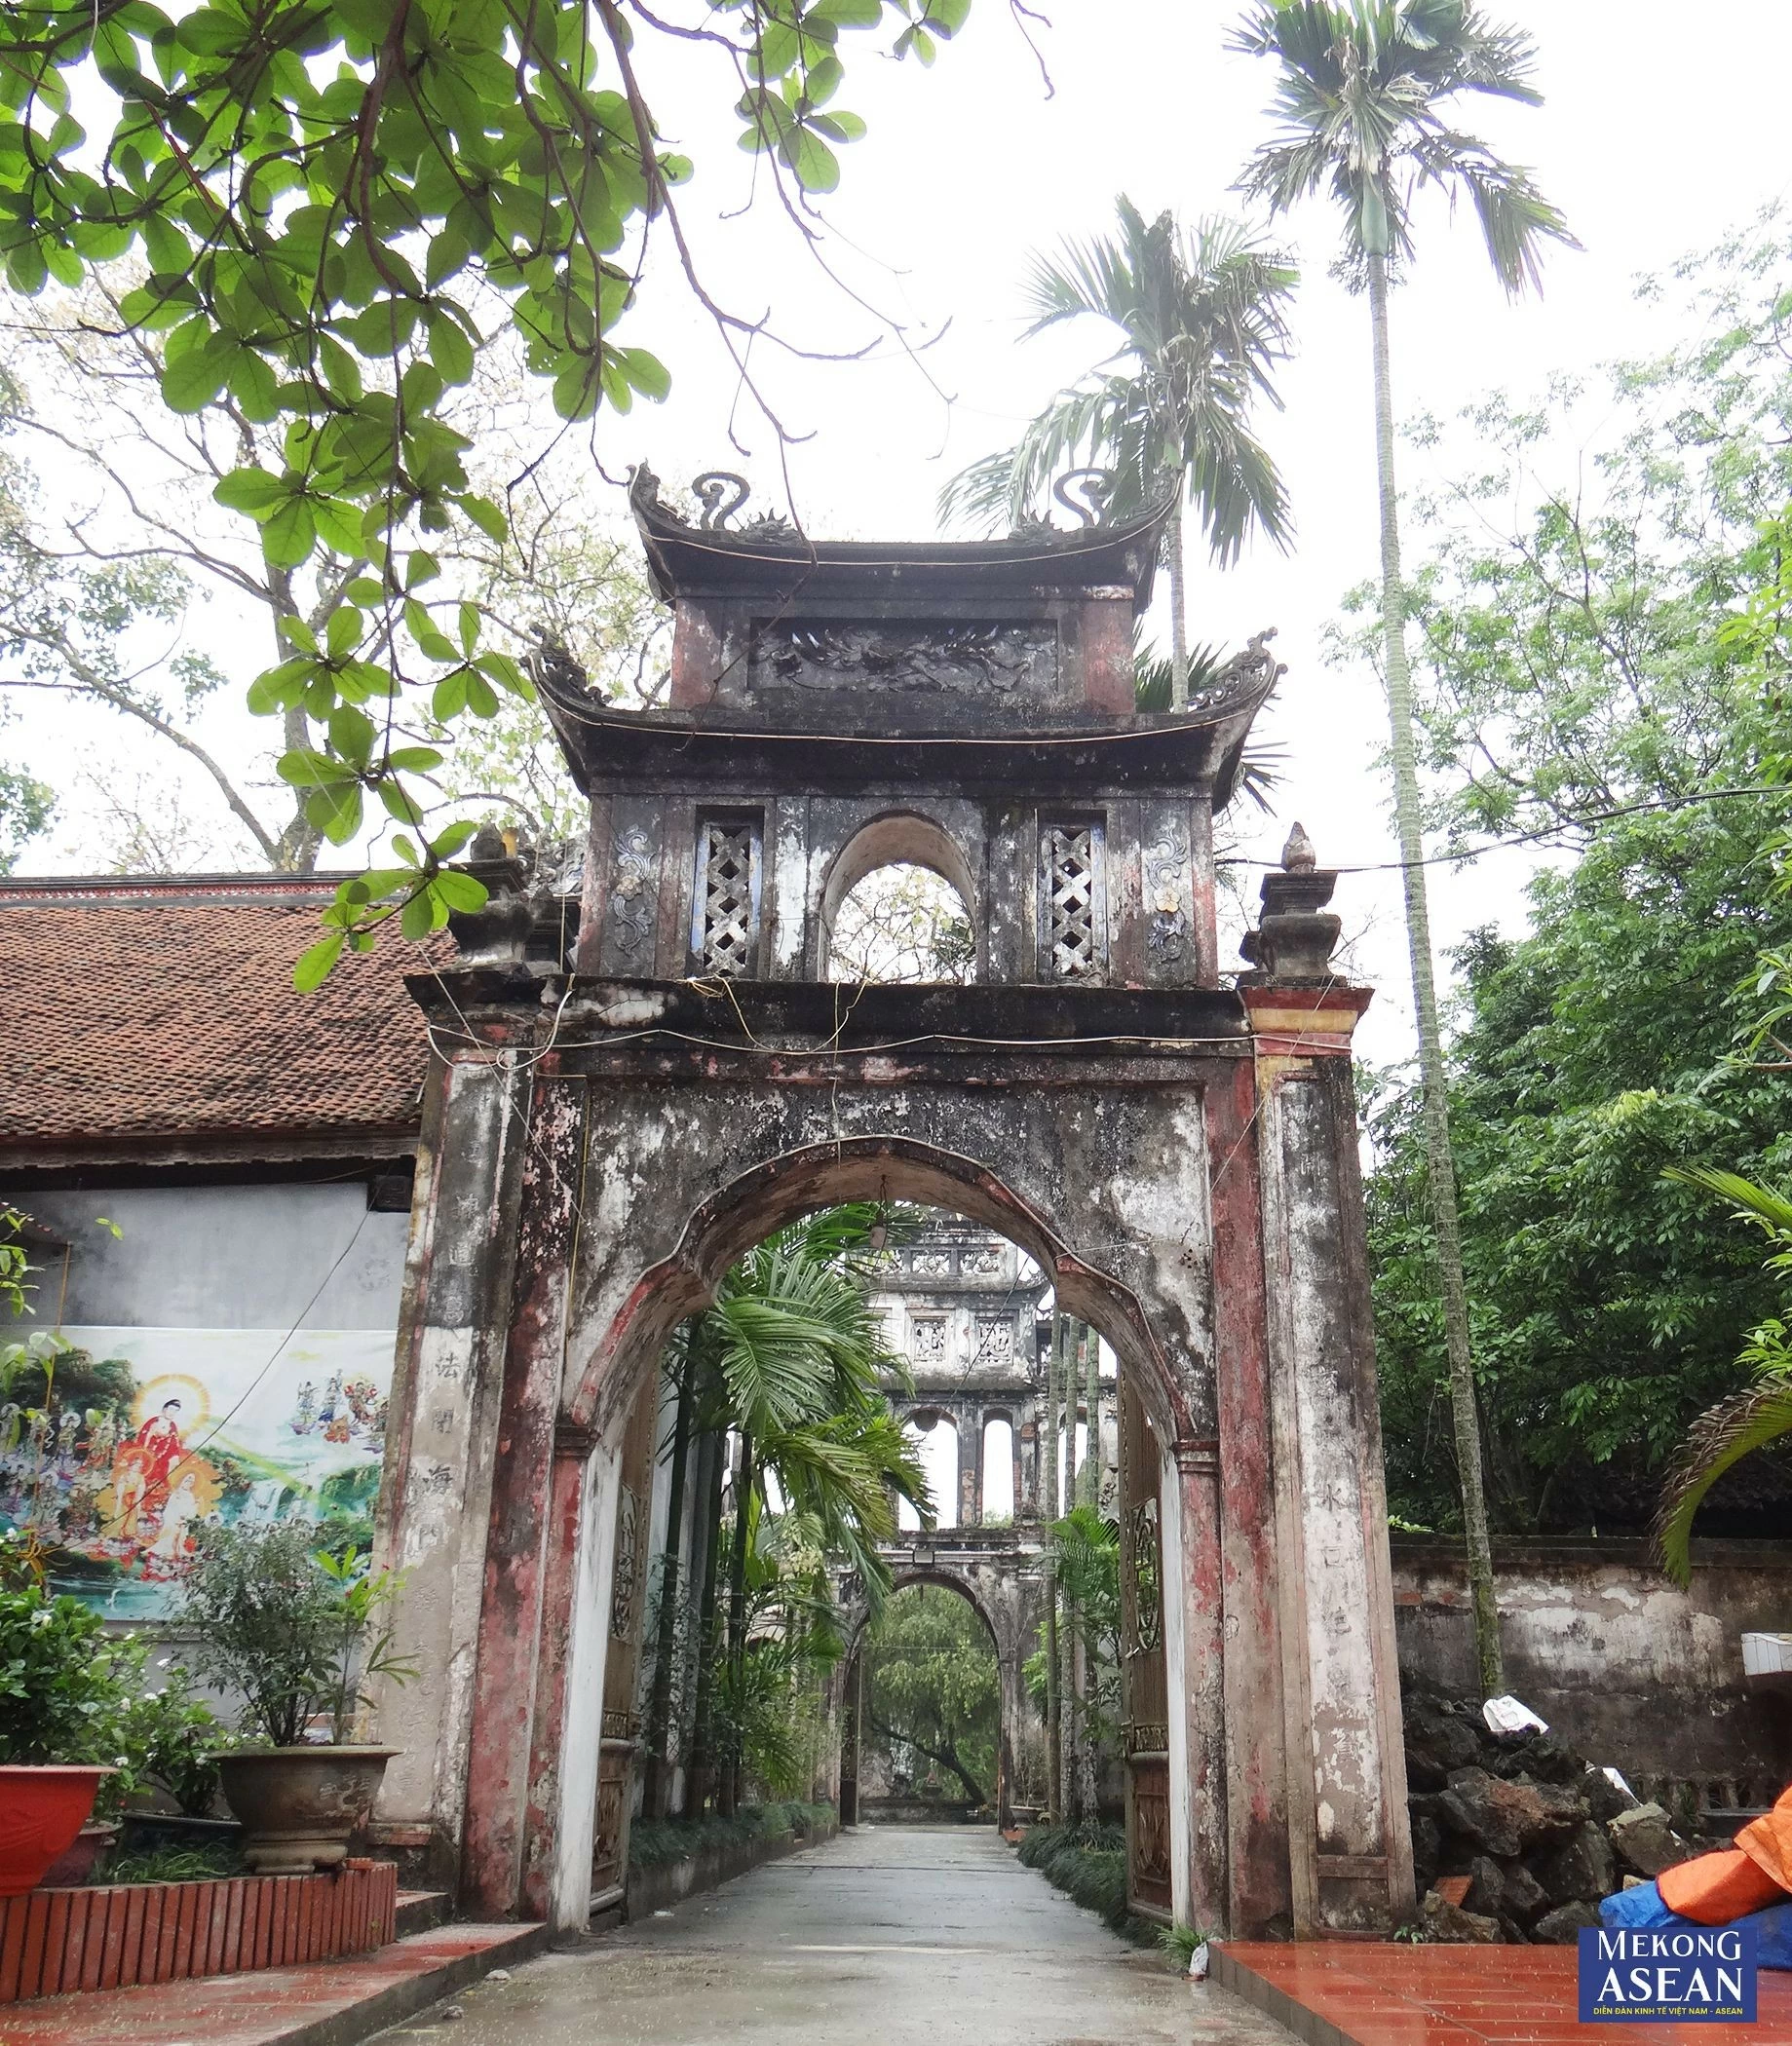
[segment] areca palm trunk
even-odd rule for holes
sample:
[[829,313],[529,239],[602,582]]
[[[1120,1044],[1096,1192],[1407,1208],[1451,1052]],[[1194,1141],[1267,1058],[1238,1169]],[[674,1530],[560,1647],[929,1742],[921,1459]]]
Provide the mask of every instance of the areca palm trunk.
[[1457,1462],[1462,1496],[1478,1672],[1484,1697],[1504,1692],[1504,1673],[1471,1353],[1445,1076],[1432,960],[1413,726],[1412,687],[1404,635],[1405,608],[1396,502],[1386,257],[1373,251],[1368,256],[1379,488],[1383,620],[1397,825],[1417,1031],[1428,1173],[1437,1250]]
[[[1080,1665],[1078,1749],[1082,1817],[1085,1827],[1095,1828],[1099,1818],[1096,1745],[1093,1710],[1096,1679],[1095,1645],[1088,1613],[1085,1610],[1078,1643]],[[1099,1393],[1099,1340],[1092,1326],[1084,1325],[1086,1428],[1079,1498],[1092,1511],[1098,1511],[1100,1476]]]
[[[1059,1637],[1061,1715],[1060,1727],[1060,1770],[1066,1817],[1082,1821],[1081,1775],[1078,1763],[1078,1735],[1079,1724],[1076,1647],[1080,1617],[1073,1585],[1066,1583]],[[1082,1325],[1073,1321],[1062,1382],[1063,1470],[1062,1510],[1066,1515],[1075,1507],[1077,1495],[1076,1424],[1079,1405],[1082,1347]]]
[[714,1674],[717,1645],[716,1630],[720,1555],[721,1506],[726,1438],[710,1437],[699,1619],[698,1663],[691,1755],[686,1774],[685,1815],[701,1817],[706,1795],[705,1777],[714,1769],[716,1750],[714,1735]]
[[1043,1558],[1046,1600],[1045,1635],[1048,1750],[1048,1803],[1052,1819],[1061,1820],[1064,1814],[1060,1745],[1061,1706],[1059,1679],[1057,1589],[1052,1527],[1057,1517],[1058,1388],[1063,1374],[1067,1323],[1061,1313],[1054,1313],[1051,1347],[1049,1352],[1046,1408],[1041,1435],[1043,1512],[1046,1528]]
[[753,1440],[750,1431],[742,1430],[740,1466],[736,1477],[734,1529],[730,1568],[727,1623],[727,1649],[733,1707],[729,1724],[719,1809],[723,1816],[732,1818],[738,1805],[743,1758],[740,1714],[743,1699],[746,1615],[746,1567],[750,1535],[750,1504],[755,1475]]
[[1189,668],[1185,600],[1185,567],[1183,539],[1182,477],[1178,473],[1175,495],[1166,529],[1166,548],[1171,608],[1171,708],[1178,711],[1187,708]]
[[667,1529],[659,1592],[654,1669],[648,1717],[648,1768],[644,1801],[649,1817],[665,1818],[672,1775],[671,1708],[686,1476],[699,1366],[701,1317],[691,1324],[677,1383],[677,1397],[667,1492]]

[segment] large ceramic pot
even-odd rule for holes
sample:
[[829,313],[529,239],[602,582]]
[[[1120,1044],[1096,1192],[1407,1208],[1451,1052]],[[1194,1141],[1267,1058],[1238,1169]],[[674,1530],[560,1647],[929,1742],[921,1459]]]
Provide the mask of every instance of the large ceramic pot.
[[115,1771],[107,1767],[81,1765],[14,1765],[0,1766],[0,1898],[24,1894],[36,1887],[57,1859],[75,1841],[89,1816],[101,1779]]
[[389,1759],[400,1750],[372,1747],[304,1746],[261,1751],[240,1750],[218,1755],[223,1796],[244,1826],[242,1852],[247,1868],[257,1874],[298,1875],[339,1864],[347,1857],[351,1837],[368,1818]]

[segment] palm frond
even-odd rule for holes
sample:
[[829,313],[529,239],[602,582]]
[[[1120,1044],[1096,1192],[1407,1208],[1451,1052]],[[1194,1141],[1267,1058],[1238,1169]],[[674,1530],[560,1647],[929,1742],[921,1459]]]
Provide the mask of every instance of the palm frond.
[[1712,1166],[1677,1164],[1664,1168],[1663,1177],[1709,1194],[1731,1205],[1739,1218],[1756,1222],[1773,1240],[1792,1243],[1792,1197],[1735,1172]]
[[1554,242],[1570,247],[1580,247],[1560,210],[1543,197],[1528,170],[1507,164],[1470,136],[1440,130],[1425,135],[1411,153],[1419,181],[1443,186],[1454,201],[1456,191],[1466,192],[1476,213],[1492,267],[1508,295],[1516,295],[1526,288],[1542,288],[1541,256],[1544,243]]
[[[1134,654],[1134,700],[1137,710],[1148,712],[1167,712],[1171,706],[1172,662],[1152,649]],[[1192,693],[1208,687],[1218,674],[1224,660],[1219,649],[1209,644],[1200,644],[1190,648],[1188,655],[1188,686]]]
[[1690,1539],[1695,1517],[1716,1481],[1743,1457],[1792,1433],[1792,1382],[1780,1376],[1766,1378],[1712,1407],[1693,1424],[1684,1451],[1665,1483],[1653,1531],[1657,1556],[1663,1572],[1684,1590],[1691,1577]]

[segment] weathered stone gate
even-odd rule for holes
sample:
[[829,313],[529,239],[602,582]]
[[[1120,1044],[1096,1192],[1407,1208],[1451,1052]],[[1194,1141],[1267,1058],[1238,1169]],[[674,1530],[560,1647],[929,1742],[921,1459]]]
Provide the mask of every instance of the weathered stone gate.
[[[644,471],[633,495],[656,586],[676,607],[670,708],[620,710],[548,661],[543,691],[592,813],[580,903],[557,899],[501,856],[475,862],[494,900],[460,926],[460,965],[413,980],[435,1042],[382,1517],[382,1550],[408,1572],[398,1622],[424,1678],[380,1699],[379,1735],[400,1748],[380,1809],[388,1838],[425,1850],[472,1907],[580,1925],[623,1856],[643,1572],[641,1528],[656,1366],[666,1339],[751,1242],[819,1204],[885,1194],[957,1212],[1017,1242],[1118,1354],[1125,1415],[1129,1828],[1138,1903],[1237,1934],[1384,1927],[1411,1897],[1389,1570],[1356,1168],[1349,1041],[1366,997],[1329,977],[1328,875],[1273,875],[1247,986],[1218,984],[1210,827],[1276,670],[1257,644],[1175,716],[1134,712],[1130,635],[1151,580],[1162,519],[975,545],[812,545],[778,521],[694,528],[664,508]],[[897,858],[934,866],[961,891],[976,928],[972,986],[835,986],[825,980],[833,915],[859,877]]]

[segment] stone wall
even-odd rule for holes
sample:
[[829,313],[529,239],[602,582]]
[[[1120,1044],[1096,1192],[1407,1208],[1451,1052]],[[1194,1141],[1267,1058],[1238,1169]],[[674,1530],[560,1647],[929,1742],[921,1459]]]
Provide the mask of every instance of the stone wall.
[[[1792,1630],[1792,1542],[1696,1541],[1691,1590],[1683,1595],[1651,1568],[1647,1543],[1639,1539],[1513,1543],[1497,1555],[1507,1686],[1567,1741],[1598,1764],[1618,1766],[1642,1796],[1689,1784],[1719,1804],[1763,1804],[1792,1777],[1792,1699],[1752,1694],[1744,1685],[1739,1635],[1744,1631]],[[1460,1554],[1451,1543],[1395,1535],[1392,1542],[1398,1655],[1402,1675],[1465,1693],[1474,1685],[1468,1595]]]

